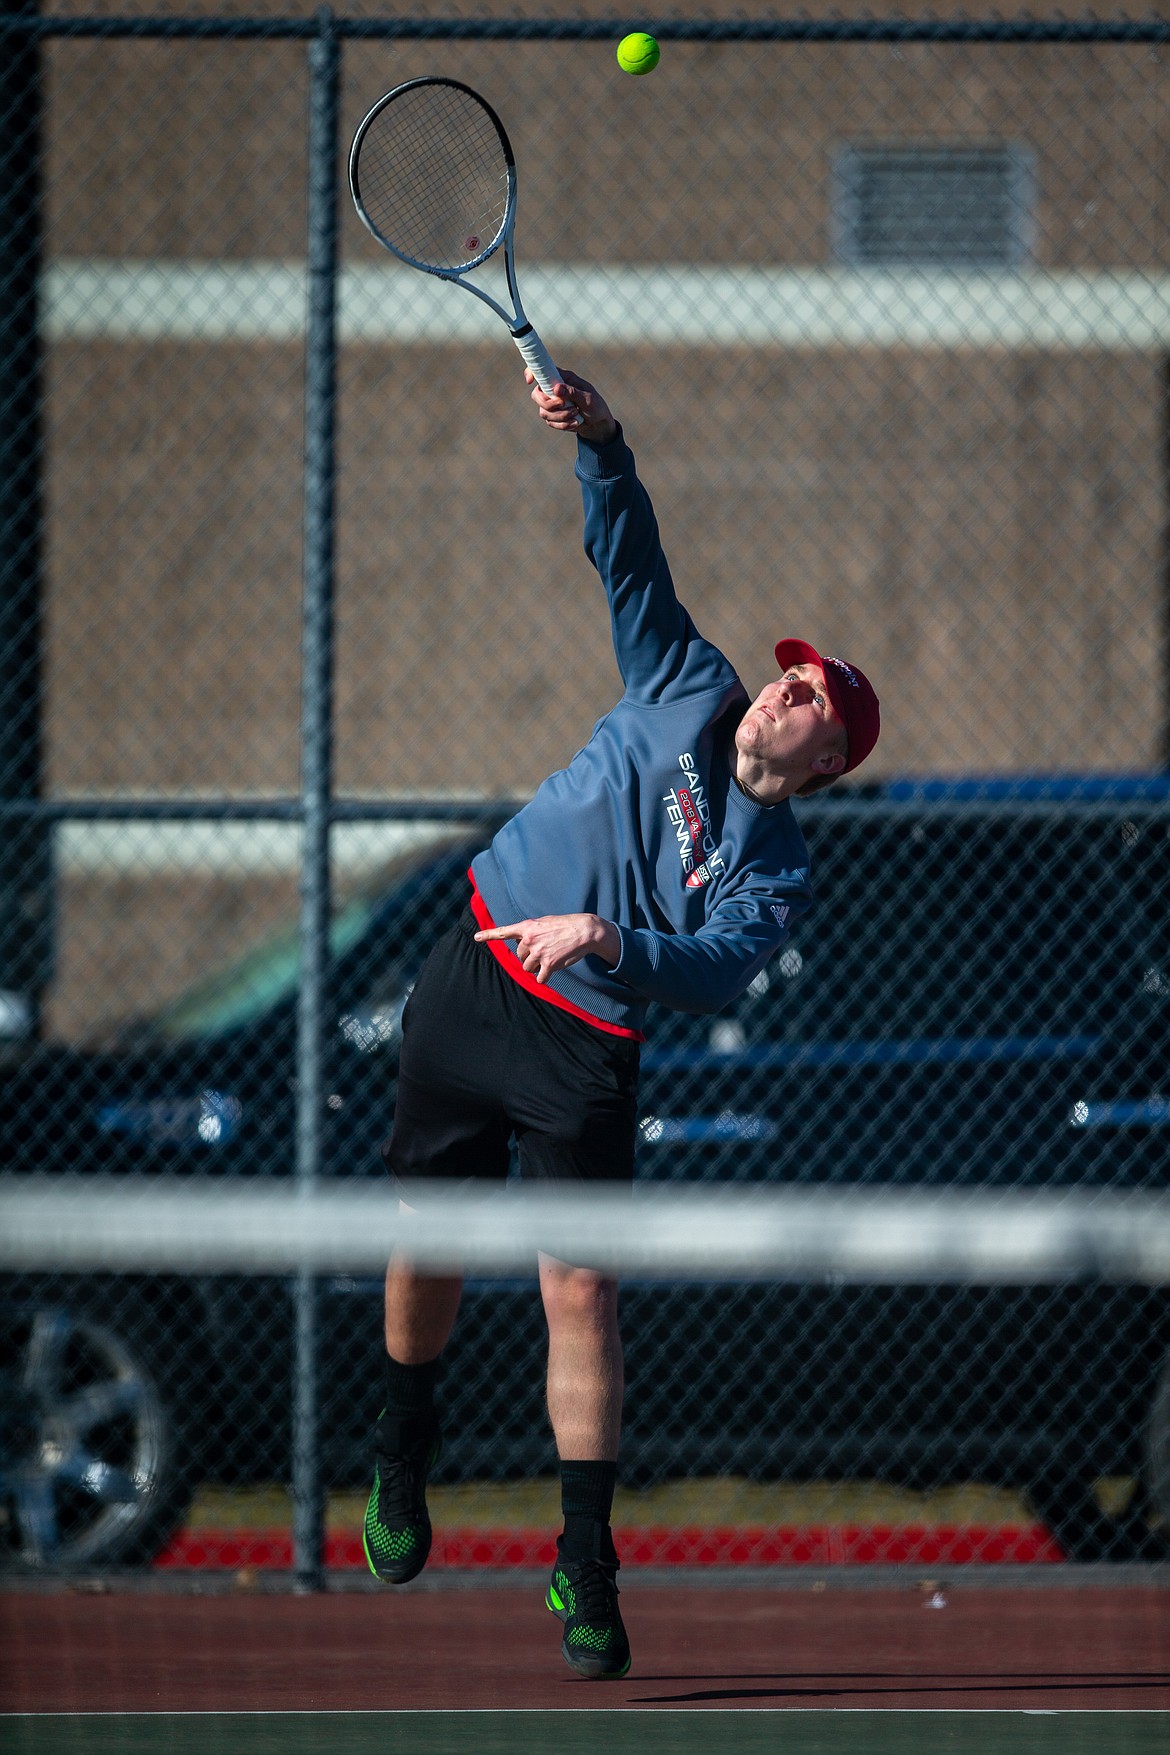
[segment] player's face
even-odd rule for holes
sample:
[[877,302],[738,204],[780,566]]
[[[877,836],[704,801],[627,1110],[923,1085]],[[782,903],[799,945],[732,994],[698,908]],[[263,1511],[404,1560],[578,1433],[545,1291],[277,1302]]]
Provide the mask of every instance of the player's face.
[[734,740],[738,751],[777,773],[792,773],[809,764],[837,742],[845,728],[830,702],[823,674],[818,666],[803,664],[792,667],[764,687],[741,721]]

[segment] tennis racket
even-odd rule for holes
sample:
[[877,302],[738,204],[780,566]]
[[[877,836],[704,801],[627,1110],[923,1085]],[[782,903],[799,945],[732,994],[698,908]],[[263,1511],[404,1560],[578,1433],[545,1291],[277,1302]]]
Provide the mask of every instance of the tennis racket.
[[[405,264],[461,286],[487,304],[506,324],[521,355],[542,389],[549,391],[560,376],[545,346],[524,313],[516,283],[513,242],[517,194],[515,157],[503,125],[492,107],[470,87],[449,78],[423,77],[402,84],[379,99],[357,128],[349,159],[350,188],[358,215],[375,238]],[[466,277],[489,260],[501,246],[511,311]]]

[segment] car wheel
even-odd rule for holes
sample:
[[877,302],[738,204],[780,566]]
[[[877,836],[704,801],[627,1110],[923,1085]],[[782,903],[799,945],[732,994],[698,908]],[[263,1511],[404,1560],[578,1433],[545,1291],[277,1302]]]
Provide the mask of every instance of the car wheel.
[[1151,1505],[1164,1530],[1170,1532],[1170,1354],[1168,1354],[1162,1370],[1147,1423],[1145,1452],[1146,1478]]
[[1071,1469],[1053,1469],[1028,1483],[1027,1495],[1032,1507],[1071,1561],[1164,1561],[1170,1553],[1170,1355],[1164,1364],[1146,1422],[1141,1475],[1133,1479],[1126,1502],[1108,1513],[1102,1509],[1094,1491],[1094,1482]]
[[177,1413],[147,1343],[106,1314],[46,1303],[18,1312],[6,1345],[4,1446],[0,1461],[0,1537],[8,1563],[31,1570],[75,1570],[83,1567],[138,1564],[155,1556],[189,1507],[191,1495]]

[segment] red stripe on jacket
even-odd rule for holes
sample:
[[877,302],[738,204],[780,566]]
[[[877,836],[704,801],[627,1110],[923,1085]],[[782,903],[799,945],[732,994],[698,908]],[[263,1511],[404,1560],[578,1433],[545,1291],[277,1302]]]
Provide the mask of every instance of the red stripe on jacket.
[[[507,974],[532,995],[563,1010],[596,1029],[617,1036],[642,1042],[646,1039],[642,1032],[595,1017],[545,984],[539,982],[534,974],[524,969],[505,941],[489,940],[483,942]],[[474,877],[469,869],[468,874],[472,886],[471,907],[476,920],[482,930],[488,930],[496,925],[476,885]]]

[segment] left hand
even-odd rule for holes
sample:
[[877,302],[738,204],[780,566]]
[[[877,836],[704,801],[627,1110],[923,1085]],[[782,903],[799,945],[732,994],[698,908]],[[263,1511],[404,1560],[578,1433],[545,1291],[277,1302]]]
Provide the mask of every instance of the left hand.
[[620,960],[621,942],[615,925],[590,912],[541,917],[479,931],[475,935],[476,942],[507,939],[516,941],[516,954],[525,972],[534,973],[538,982],[544,984],[551,975],[590,955],[596,955],[612,967]]

